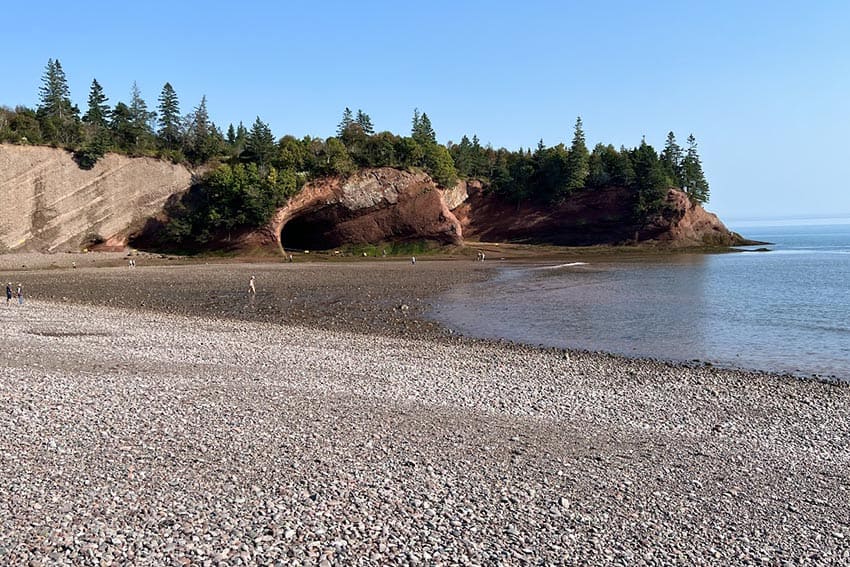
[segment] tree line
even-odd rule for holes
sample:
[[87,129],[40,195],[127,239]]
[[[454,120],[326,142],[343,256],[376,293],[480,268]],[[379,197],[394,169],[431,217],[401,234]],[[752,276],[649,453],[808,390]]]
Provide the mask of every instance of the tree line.
[[310,179],[330,175],[348,175],[364,167],[420,168],[428,173],[439,185],[450,186],[460,178],[477,178],[487,182],[496,194],[507,200],[559,203],[577,192],[611,186],[628,187],[638,219],[659,211],[668,187],[680,187],[696,202],[705,203],[710,195],[693,135],[689,136],[687,148],[680,147],[671,131],[660,154],[644,140],[635,148],[598,144],[589,151],[580,117],[576,121],[571,144],[546,147],[542,139],[535,149],[508,150],[481,144],[477,136],[463,136],[459,143],[439,144],[428,114],[414,109],[409,136],[400,136],[387,131],[376,132],[370,116],[362,110],[344,109],[335,135],[327,138],[283,136],[277,140],[268,125],[257,116],[251,127],[230,124],[224,132],[210,119],[205,95],[189,114],[181,114],[178,96],[170,82],[164,83],[155,108],[151,110],[134,82],[128,101],[112,105],[98,81],[92,80],[85,113],[72,103],[69,86],[60,61],[51,59],[44,70],[37,108],[0,108],[0,142],[53,145],[71,150],[81,168],[91,168],[106,152],[159,157],[193,165],[208,164],[209,174],[174,207],[163,237],[167,242],[201,244],[245,226],[257,226],[267,221],[271,214]]

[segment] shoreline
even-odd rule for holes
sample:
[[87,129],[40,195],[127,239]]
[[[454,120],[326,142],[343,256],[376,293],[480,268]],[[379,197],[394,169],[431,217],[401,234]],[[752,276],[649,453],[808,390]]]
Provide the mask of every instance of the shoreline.
[[[334,258],[292,263],[264,258],[188,258],[149,253],[135,253],[139,267],[134,272],[127,268],[128,253],[108,252],[47,255],[36,253],[0,255],[0,274],[7,273],[16,284],[21,279],[33,282],[25,286],[25,295],[72,304],[128,307],[142,312],[149,311],[214,317],[230,320],[273,322],[322,330],[352,330],[368,335],[444,341],[470,341],[517,347],[607,356],[629,361],[643,361],[685,368],[711,368],[850,387],[850,380],[833,375],[776,371],[703,360],[639,356],[594,349],[550,346],[500,338],[460,334],[429,315],[436,297],[456,286],[488,281],[498,269],[573,258],[562,251],[558,255],[520,257],[476,263],[465,256],[427,257],[411,270],[407,258],[372,259]],[[587,254],[601,261],[640,261],[657,258],[657,254],[620,254],[610,250],[600,255]],[[250,274],[259,274],[257,302],[252,304],[243,292]],[[144,282],[143,288],[133,285],[134,279]],[[181,279],[181,270],[192,275]]]
[[7,561],[172,563],[176,561],[354,563],[529,563],[726,564],[744,561],[834,563],[850,558],[850,474],[850,388],[756,373],[687,367],[602,354],[558,351],[492,341],[366,334],[352,329],[324,329],[261,321],[36,299],[19,308],[0,309],[6,337],[0,356],[5,377],[0,386],[7,433],[0,441],[0,557]]

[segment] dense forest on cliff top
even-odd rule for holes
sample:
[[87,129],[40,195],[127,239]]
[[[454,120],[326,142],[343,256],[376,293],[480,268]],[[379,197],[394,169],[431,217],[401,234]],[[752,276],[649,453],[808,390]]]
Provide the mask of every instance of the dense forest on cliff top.
[[635,219],[647,219],[660,210],[668,187],[681,187],[695,203],[705,203],[710,195],[693,134],[688,137],[687,148],[682,148],[671,131],[660,154],[644,140],[633,149],[600,144],[588,150],[581,118],[576,119],[571,144],[546,147],[541,139],[535,148],[511,150],[482,145],[476,136],[463,136],[459,143],[439,144],[429,116],[414,109],[410,135],[402,136],[385,131],[376,132],[369,114],[345,108],[335,136],[327,138],[283,136],[277,140],[268,125],[257,116],[250,128],[232,124],[224,131],[209,118],[206,96],[186,115],[181,114],[178,96],[169,82],[162,87],[155,110],[151,110],[134,82],[128,102],[117,102],[113,107],[96,78],[92,81],[85,113],[72,103],[68,83],[59,60],[50,60],[45,69],[37,109],[0,107],[0,142],[50,145],[71,150],[81,168],[92,168],[106,152],[156,157],[196,166],[205,165],[208,172],[197,188],[170,211],[172,219],[162,236],[166,243],[202,243],[234,228],[260,226],[308,180],[329,175],[348,175],[362,167],[423,168],[439,185],[450,186],[460,178],[477,178],[486,182],[496,197],[517,202],[534,201],[543,204],[562,202],[578,192],[613,186],[629,188]]

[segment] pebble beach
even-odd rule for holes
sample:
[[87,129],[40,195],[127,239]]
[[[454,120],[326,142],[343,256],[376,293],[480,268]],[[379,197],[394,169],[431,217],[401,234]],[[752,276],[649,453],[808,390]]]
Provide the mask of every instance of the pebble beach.
[[[185,264],[140,259],[135,270],[118,257],[73,267],[6,258],[1,279],[25,282],[26,303],[0,307],[4,347],[0,352],[0,563],[12,565],[748,565],[850,565],[850,390],[849,386],[775,375],[533,347],[457,336],[424,317],[438,294],[454,285],[487,280],[491,266],[462,260],[288,264]],[[245,293],[249,275],[256,275],[256,298]]]

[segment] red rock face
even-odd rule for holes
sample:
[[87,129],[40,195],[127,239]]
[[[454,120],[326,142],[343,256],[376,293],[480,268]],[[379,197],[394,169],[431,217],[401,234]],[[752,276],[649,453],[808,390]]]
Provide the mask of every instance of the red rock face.
[[279,209],[268,225],[243,237],[242,244],[248,246],[273,246],[302,250],[328,250],[342,245],[419,240],[428,240],[443,244],[462,244],[461,225],[446,205],[441,192],[427,175],[387,168],[360,171],[347,179],[328,178],[311,182],[283,208]]
[[672,212],[657,227],[659,231],[654,237],[660,242],[676,247],[703,246],[732,246],[744,243],[742,236],[728,230],[715,214],[705,211],[702,206],[692,203],[682,191],[671,188],[667,197],[667,204]]
[[462,245],[465,238],[482,241],[542,243],[572,246],[643,243],[674,247],[729,246],[742,243],[741,237],[729,231],[715,215],[692,203],[683,192],[670,188],[663,212],[641,225],[635,225],[632,218],[632,201],[627,190],[615,187],[581,192],[557,206],[544,206],[534,203],[510,203],[494,197],[480,181],[460,182],[451,189],[439,189],[426,174],[382,168],[362,171],[347,179],[327,178],[312,182],[275,215],[267,226],[244,235],[240,240],[241,247],[286,248],[298,250],[326,250],[349,244],[426,240],[444,244]]
[[616,187],[579,192],[558,206],[542,206],[536,203],[509,203],[490,195],[481,184],[469,182],[468,199],[453,211],[460,222],[465,238],[496,242],[506,241],[577,246],[604,244],[655,243],[671,247],[728,246],[743,243],[743,238],[728,230],[716,216],[705,211],[701,206],[692,204],[684,193],[675,189],[669,189],[665,211],[646,223],[637,226],[632,219],[632,201],[627,190]]

